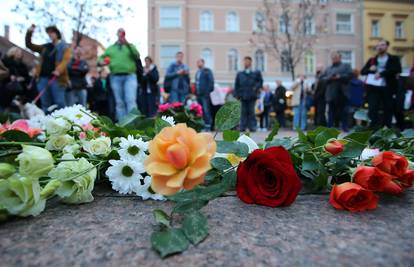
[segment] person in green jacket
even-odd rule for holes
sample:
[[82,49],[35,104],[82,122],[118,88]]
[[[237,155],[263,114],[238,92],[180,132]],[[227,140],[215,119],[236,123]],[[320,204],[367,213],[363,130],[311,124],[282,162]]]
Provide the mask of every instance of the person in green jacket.
[[136,62],[139,62],[139,52],[133,44],[128,43],[125,37],[125,30],[120,28],[117,32],[118,39],[116,43],[107,48],[105,52],[98,58],[98,65],[108,65],[111,73],[110,80],[112,90],[115,98],[116,110],[116,116],[118,121],[125,117],[130,112],[135,108],[137,108],[137,95],[138,85],[136,73],[137,69]]

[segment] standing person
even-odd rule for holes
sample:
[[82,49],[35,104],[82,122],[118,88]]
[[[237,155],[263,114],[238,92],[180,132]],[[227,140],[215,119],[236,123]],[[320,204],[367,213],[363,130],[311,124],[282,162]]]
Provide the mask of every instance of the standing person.
[[86,75],[89,71],[88,65],[86,61],[81,59],[82,52],[80,46],[74,49],[74,54],[67,67],[68,69],[70,81],[70,89],[67,93],[67,105],[70,106],[77,104],[82,104],[85,108],[87,105],[87,86]]
[[25,39],[26,47],[32,50],[32,51],[40,53],[40,63],[38,67],[36,76],[39,77],[37,87],[38,90],[41,94],[41,102],[43,111],[47,112],[48,108],[53,105],[57,105],[58,108],[62,108],[66,106],[65,95],[65,91],[69,82],[69,78],[67,68],[71,55],[71,50],[67,44],[62,39],[61,33],[56,26],[50,26],[45,29],[51,41],[50,43],[39,45],[33,44],[31,40],[36,25],[32,25],[26,33]]
[[122,120],[127,114],[137,107],[137,97],[138,83],[136,74],[137,70],[136,59],[139,59],[139,53],[135,46],[126,40],[126,34],[124,29],[120,28],[117,32],[117,39],[116,43],[107,48],[105,52],[99,57],[98,62],[99,65],[109,65],[111,75],[110,79],[111,85],[115,99],[116,116],[118,121]]
[[294,116],[293,121],[293,129],[301,128],[303,131],[306,130],[307,124],[307,113],[308,111],[306,105],[306,95],[310,92],[311,88],[304,75],[300,75],[299,77],[292,86],[293,95],[292,98],[292,104]]
[[9,74],[3,83],[4,85],[4,90],[2,91],[1,102],[1,106],[10,106],[15,96],[23,96],[25,100],[29,100],[29,96],[28,87],[30,79],[28,68],[22,60],[23,58],[23,54],[21,49],[17,47],[11,47],[7,52],[6,56],[3,60],[4,66],[9,70]]
[[347,113],[347,104],[349,100],[349,83],[352,78],[353,74],[350,65],[342,62],[341,54],[338,52],[331,53],[332,65],[326,69],[321,78],[326,84],[325,100],[326,100],[328,107],[328,127],[339,127],[340,122],[342,122],[342,130],[348,131],[347,120],[348,118]]
[[142,98],[142,111],[146,117],[154,117],[157,112],[157,104],[159,101],[160,91],[158,85],[159,77],[159,73],[155,64],[154,65],[151,57],[147,56],[145,59],[145,64],[143,76],[141,86],[141,90],[140,90]]
[[114,121],[116,116],[115,111],[115,102],[110,85],[110,76],[105,70],[101,70],[98,72],[98,76],[93,82],[93,87],[91,93],[88,97],[90,99],[91,107],[90,107],[93,112],[97,112],[100,115],[106,116],[110,118]]
[[214,77],[212,72],[209,68],[205,67],[205,63],[204,59],[197,59],[197,65],[198,69],[195,76],[195,86],[196,90],[197,102],[202,106],[203,110],[203,117],[205,125],[205,130],[209,131],[212,125],[211,104],[210,93],[214,91]]
[[169,97],[169,103],[179,102],[183,103],[186,97],[190,91],[190,84],[189,67],[183,63],[184,56],[184,52],[177,52],[176,57],[176,61],[172,63],[167,70],[165,78],[164,86],[170,94]]
[[316,73],[315,77],[314,88],[314,93],[315,115],[315,126],[325,126],[327,125],[326,118],[326,99],[325,101],[326,86],[325,82],[321,77],[323,73],[323,67],[319,66]]
[[274,105],[273,105],[277,120],[280,126],[280,127],[285,128],[286,126],[285,111],[287,107],[286,88],[283,86],[282,81],[278,80],[276,82],[276,88],[274,98]]
[[[364,98],[364,83],[359,79],[360,73],[358,69],[354,69],[353,72],[353,77],[351,81],[350,80],[349,89],[350,93],[349,106],[350,108],[349,113],[353,115],[355,112],[363,106]],[[361,125],[361,121],[357,121],[357,125]]]
[[260,88],[262,88],[263,82],[262,75],[260,71],[252,71],[252,58],[248,56],[244,58],[244,70],[237,73],[234,92],[235,97],[241,99],[241,116],[240,131],[245,131],[248,127],[251,132],[256,132],[257,123],[255,115],[255,105],[259,92]]
[[269,127],[269,115],[270,111],[273,101],[273,95],[268,84],[267,86],[267,84],[263,86],[260,97],[260,101],[262,104],[263,110],[259,117],[260,119],[260,127],[261,131],[267,131]]
[[[398,80],[398,74],[401,73],[402,69],[400,61],[398,57],[388,53],[389,42],[385,40],[381,40],[377,46],[377,55],[369,59],[361,71],[361,75],[367,75],[366,89],[368,104],[368,115],[371,122],[370,127],[375,129],[383,126],[392,127],[392,119],[394,111],[395,97],[399,85]],[[383,120],[381,121],[379,116],[379,112],[382,108],[383,112]]]

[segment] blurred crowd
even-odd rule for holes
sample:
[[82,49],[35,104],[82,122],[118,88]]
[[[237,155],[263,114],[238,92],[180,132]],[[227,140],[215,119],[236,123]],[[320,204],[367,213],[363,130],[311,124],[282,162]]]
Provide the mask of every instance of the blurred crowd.
[[[97,77],[88,77],[89,67],[86,61],[82,59],[82,47],[72,48],[62,40],[60,31],[54,26],[47,27],[46,31],[50,39],[49,43],[40,45],[32,43],[32,36],[35,28],[33,24],[27,31],[25,40],[27,48],[40,54],[39,63],[32,70],[22,61],[23,55],[21,48],[13,47],[0,59],[0,112],[16,112],[28,117],[41,113],[49,113],[56,109],[77,104],[83,105],[93,111],[119,121],[123,119],[128,113],[137,108],[147,117],[156,117],[159,105],[167,102],[198,103],[202,106],[206,132],[214,130],[214,118],[219,108],[228,101],[236,99],[241,101],[240,131],[268,131],[276,121],[281,127],[305,130],[315,126],[335,127],[345,131],[366,121],[366,126],[376,129],[384,126],[405,129],[405,112],[413,108],[414,91],[414,67],[406,78],[401,76],[402,68],[398,57],[388,53],[389,42],[385,40],[378,41],[376,56],[369,59],[361,69],[351,69],[350,65],[342,62],[340,53],[335,52],[331,54],[331,66],[318,66],[315,76],[311,79],[301,74],[290,86],[285,86],[281,80],[275,79],[275,83],[264,83],[261,72],[253,69],[252,58],[247,56],[243,61],[243,69],[237,73],[233,87],[221,87],[215,81],[213,71],[205,66],[205,61],[201,58],[196,61],[197,69],[192,80],[189,66],[185,64],[183,52],[178,52],[174,61],[168,67],[161,87],[159,72],[151,57],[145,57],[143,64],[137,48],[126,40],[126,32],[122,28],[117,31],[117,41],[106,49],[96,62],[99,71]],[[367,110],[367,120],[363,118],[363,109]]]

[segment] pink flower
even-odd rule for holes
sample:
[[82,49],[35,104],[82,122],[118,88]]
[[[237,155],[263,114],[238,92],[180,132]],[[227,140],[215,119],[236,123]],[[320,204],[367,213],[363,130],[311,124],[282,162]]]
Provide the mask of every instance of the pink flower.
[[82,127],[84,131],[91,130],[89,131],[98,132],[101,130],[98,128],[93,126],[93,125],[89,123],[82,126]]
[[196,103],[192,103],[190,106],[190,110],[196,112],[196,114],[198,117],[202,117],[203,116],[203,112],[202,107],[200,104]]
[[171,104],[171,107],[175,109],[180,108],[183,106],[183,103],[179,102],[175,102]]
[[25,133],[31,138],[32,138],[38,135],[42,132],[42,130],[38,128],[30,128],[27,121],[22,119],[14,121],[12,124],[10,124],[6,123],[2,125],[0,125],[0,134],[4,133],[5,132],[13,130],[20,131]]
[[79,135],[79,139],[86,139],[87,136],[85,132],[80,132]]
[[169,103],[164,104],[160,105],[159,106],[159,112],[163,113],[164,112],[165,112],[171,107]]

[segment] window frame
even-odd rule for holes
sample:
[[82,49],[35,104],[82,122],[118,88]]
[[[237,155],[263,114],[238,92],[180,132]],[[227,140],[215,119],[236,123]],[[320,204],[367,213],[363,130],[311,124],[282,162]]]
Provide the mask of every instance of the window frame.
[[[174,29],[181,28],[182,26],[182,10],[181,6],[173,5],[166,5],[164,6],[160,6],[159,11],[159,28],[164,29]],[[178,10],[178,24],[173,26],[168,26],[163,23],[163,19],[165,19],[165,16],[162,15],[162,11],[163,9],[167,9],[169,8],[177,8]],[[177,18],[169,17],[169,19],[175,19]]]

